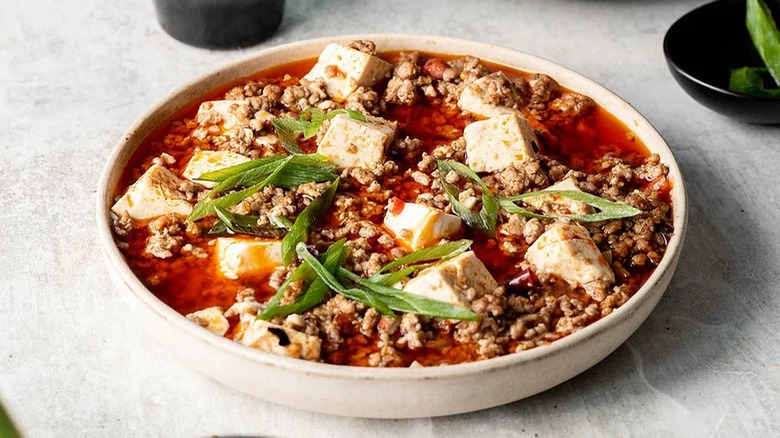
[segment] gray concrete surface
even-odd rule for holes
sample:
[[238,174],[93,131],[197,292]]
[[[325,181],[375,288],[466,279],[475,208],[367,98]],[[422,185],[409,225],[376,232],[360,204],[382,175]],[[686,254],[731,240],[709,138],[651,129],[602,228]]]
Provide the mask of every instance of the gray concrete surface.
[[590,371],[541,395],[497,409],[446,418],[398,421],[348,419],[302,412],[251,399],[195,373],[149,342],[122,304],[105,271],[94,236],[93,204],[98,175],[113,144],[134,119],[169,90],[197,74],[243,55],[246,51],[212,52],[184,46],[165,35],[155,22],[150,0],[120,0],[0,1],[0,189],[0,397],[28,437],[204,437],[215,433],[266,436],[542,436],[777,436],[780,432],[780,226],[780,176],[780,128],[738,124],[701,108],[675,85],[665,65],[661,45],[664,31],[679,16],[703,1],[643,0],[458,1],[454,2],[289,0],[279,34],[262,46],[332,34],[387,31],[439,34],[480,40],[540,55],[584,73],[624,96],[651,120],[674,148],[688,183],[691,207],[689,236],[678,270],[669,290],[649,319],[627,343]]

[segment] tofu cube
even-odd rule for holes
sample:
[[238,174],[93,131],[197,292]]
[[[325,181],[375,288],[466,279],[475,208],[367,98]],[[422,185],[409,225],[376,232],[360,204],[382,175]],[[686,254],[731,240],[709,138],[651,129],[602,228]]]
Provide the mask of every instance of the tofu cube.
[[247,346],[282,356],[316,361],[320,359],[321,345],[320,338],[308,335],[302,332],[265,321],[253,319],[241,333],[240,339],[235,339],[240,343]]
[[187,319],[199,325],[220,336],[224,336],[227,332],[229,328],[229,323],[227,319],[224,315],[223,308],[216,306],[200,310],[186,315]]
[[495,105],[489,97],[490,92],[490,84],[495,82],[494,75],[500,75],[507,79],[503,73],[499,72],[477,79],[465,87],[461,92],[458,99],[458,106],[463,110],[473,114],[484,118],[495,117],[507,114],[513,114],[518,112],[516,109],[505,106]]
[[463,307],[468,307],[471,301],[493,291],[498,287],[497,283],[484,265],[477,257],[473,251],[468,251],[452,259],[437,264],[421,271],[415,277],[408,281],[403,290],[407,292],[425,297],[433,300],[440,301]]
[[536,157],[536,137],[526,119],[522,116],[512,113],[469,124],[464,130],[464,138],[466,142],[466,164],[476,172],[489,172],[503,169],[527,159]]
[[347,115],[343,114],[337,116],[332,119],[329,126],[318,145],[318,153],[322,154],[339,167],[356,167],[371,168],[384,163],[384,151],[394,137],[397,122],[390,122],[380,118],[370,117],[364,122],[352,118]]
[[[189,180],[194,181],[203,174],[250,161],[248,157],[234,152],[224,151],[199,150],[194,152],[193,156],[189,161],[182,175]],[[208,181],[197,181],[197,183],[205,187],[210,188],[214,187],[216,183]]]
[[[523,202],[540,210],[546,214],[563,215],[582,215],[594,213],[594,208],[583,202],[570,199],[559,195],[547,194],[524,199]],[[578,191],[582,193],[573,178],[567,178],[551,186],[544,190]]]
[[338,44],[328,44],[321,53],[315,66],[303,77],[309,80],[324,79],[327,94],[334,100],[343,101],[360,86],[371,87],[387,76],[393,67],[391,64],[375,56]]
[[436,244],[442,239],[454,236],[462,230],[462,221],[459,217],[424,205],[413,203],[407,203],[397,198],[390,199],[384,220],[384,224],[397,238],[414,251]]
[[543,280],[552,276],[560,278],[573,288],[582,287],[597,301],[601,301],[605,296],[605,287],[615,282],[614,273],[585,228],[577,224],[561,222],[557,222],[541,235],[527,251],[525,257],[535,274]]
[[185,195],[179,190],[179,186],[182,181],[173,173],[165,167],[155,164],[150,167],[137,181],[128,188],[126,192],[112,207],[112,211],[118,215],[126,212],[132,219],[139,220],[149,219],[168,214],[177,214],[187,216],[192,212],[192,204],[186,200]]
[[248,278],[256,278],[270,275],[274,269],[282,264],[281,247],[281,242],[277,240],[234,237],[221,237],[216,240],[215,250],[219,269],[223,276],[229,279]]

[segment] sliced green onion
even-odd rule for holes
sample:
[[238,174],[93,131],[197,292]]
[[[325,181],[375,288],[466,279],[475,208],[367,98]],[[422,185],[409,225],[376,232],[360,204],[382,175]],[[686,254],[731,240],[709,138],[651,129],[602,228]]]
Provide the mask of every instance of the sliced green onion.
[[[470,320],[479,320],[479,315],[466,308],[439,301],[426,298],[391,287],[374,283],[359,276],[341,267],[338,271],[340,276],[356,283],[364,288],[383,296],[390,309],[402,312],[449,319]],[[387,298],[393,299],[387,302]]]
[[310,182],[332,181],[337,176],[332,172],[337,168],[334,164],[329,162],[326,158],[320,155],[296,155],[284,157],[280,160],[268,161],[253,167],[231,174],[224,178],[212,189],[210,196],[241,186],[251,186],[265,179],[271,173],[278,169],[284,159],[288,160],[284,167],[279,170],[273,184],[278,187],[287,188]]
[[291,154],[304,154],[297,142],[296,136],[300,132],[305,140],[314,137],[317,133],[325,120],[329,120],[340,114],[345,114],[354,119],[362,121],[366,121],[365,116],[358,111],[343,109],[339,109],[331,111],[326,114],[321,109],[314,107],[309,107],[300,114],[298,119],[288,118],[273,118],[272,123],[283,147]]
[[309,234],[312,228],[318,219],[323,216],[331,205],[339,184],[339,177],[330,184],[330,185],[318,198],[314,200],[299,214],[290,230],[282,241],[281,247],[283,264],[286,266],[294,259],[296,245],[300,242],[306,242]]
[[[642,211],[624,203],[610,201],[591,194],[576,190],[543,190],[500,199],[498,202],[502,208],[511,213],[516,213],[528,218],[551,219],[555,219],[561,217],[580,222],[599,222],[608,220],[632,217],[642,213]],[[536,214],[516,205],[515,202],[525,199],[544,195],[556,195],[573,200],[582,202],[601,211],[596,213],[581,215],[565,215],[561,216]]]
[[304,153],[298,144],[296,138],[296,132],[302,132],[306,127],[298,120],[287,118],[273,118],[272,123],[282,145],[289,154],[302,154]]
[[[399,258],[385,265],[376,273],[368,279],[373,283],[390,286],[395,284],[402,279],[415,272],[430,265],[421,263],[427,262],[440,261],[446,259],[452,258],[468,250],[472,243],[471,240],[465,239],[422,249]],[[393,273],[384,274],[396,268],[406,265],[410,265]]]
[[226,208],[236,204],[264,188],[272,182],[278,173],[282,170],[293,156],[289,156],[279,162],[278,167],[262,181],[245,189],[238,191],[232,193],[215,199],[211,198],[211,191],[207,197],[196,204],[186,221],[195,221],[214,213],[214,207]]
[[[268,157],[249,161],[235,165],[204,173],[197,177],[196,180],[200,181],[221,182],[229,177],[239,174],[254,168],[266,166],[270,164],[278,164],[277,162],[285,158],[285,155],[276,155]],[[276,167],[273,165],[272,169]]]
[[234,214],[219,206],[215,206],[214,209],[219,221],[212,226],[208,233],[209,235],[242,234],[264,237],[280,237],[286,234],[289,228],[285,226],[279,226],[276,224],[262,226],[258,225],[259,217],[255,216]]
[[[310,281],[314,279],[302,295],[297,298],[294,303],[279,307],[278,303],[291,282],[286,280],[263,311],[257,318],[266,320],[279,316],[285,316],[295,313],[299,314],[321,303],[327,291],[328,287],[322,279],[316,276],[312,268],[308,263],[304,262],[289,276],[297,281],[301,280]],[[344,238],[330,245],[327,251],[320,259],[322,264],[330,273],[334,273],[344,260],[347,251]]]
[[[453,212],[462,218],[465,223],[471,227],[480,231],[489,236],[493,236],[495,234],[499,208],[498,202],[485,184],[475,172],[463,164],[455,161],[447,160],[438,160],[438,166],[440,173],[441,182],[452,206]],[[467,208],[459,201],[458,197],[460,190],[454,185],[446,181],[446,177],[449,172],[455,172],[469,178],[480,186],[482,190],[482,207],[479,213],[476,213]]]
[[312,255],[308,251],[304,243],[301,242],[296,245],[296,251],[299,257],[305,262],[309,264],[319,278],[321,278],[330,289],[340,294],[374,308],[381,313],[385,315],[394,315],[392,311],[385,302],[381,299],[381,295],[375,294],[355,288],[350,289],[345,287],[336,279],[334,275],[330,272]]

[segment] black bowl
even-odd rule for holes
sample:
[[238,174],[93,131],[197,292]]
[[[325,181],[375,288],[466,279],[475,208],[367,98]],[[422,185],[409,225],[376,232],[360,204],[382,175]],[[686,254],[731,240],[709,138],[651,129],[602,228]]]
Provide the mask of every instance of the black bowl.
[[[748,66],[760,66],[764,65],[750,38],[745,22],[745,0],[718,0],[693,10],[674,23],[665,35],[664,50],[668,66],[674,78],[685,91],[698,102],[712,110],[729,117],[750,123],[773,124],[780,123],[780,98],[755,97],[728,90],[730,69]],[[773,9],[774,16],[778,17],[780,0],[767,1]]]
[[230,49],[250,46],[258,43],[271,36],[279,26],[283,14],[284,0],[153,0],[158,20],[164,31],[177,40],[193,46],[214,49]]

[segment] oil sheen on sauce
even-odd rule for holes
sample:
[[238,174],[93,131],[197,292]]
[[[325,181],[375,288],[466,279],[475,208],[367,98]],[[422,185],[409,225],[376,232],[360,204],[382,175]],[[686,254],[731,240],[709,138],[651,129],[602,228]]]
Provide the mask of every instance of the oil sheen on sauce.
[[[273,294],[266,278],[230,280],[219,275],[213,255],[213,238],[199,237],[192,244],[206,250],[207,257],[201,258],[186,253],[167,259],[159,259],[143,252],[149,230],[144,226],[134,229],[127,237],[128,246],[124,251],[131,268],[157,297],[180,313],[185,314],[211,306],[230,307],[235,300],[236,292],[246,287],[255,288],[258,301],[264,301]],[[542,143],[542,153],[555,158],[574,169],[590,171],[593,161],[608,153],[634,164],[640,163],[650,153],[626,126],[600,107],[596,107],[590,114],[571,123],[539,124],[535,127],[546,131]],[[177,113],[153,132],[135,153],[124,172],[116,191],[118,196],[149,166],[153,158],[165,152],[177,159],[171,169],[180,174],[196,147],[209,148],[188,135],[194,126],[194,118],[201,101],[220,99],[226,91],[251,79],[258,79],[285,84],[284,74],[299,77],[306,73],[317,60],[309,59],[275,67],[225,85],[201,97]],[[389,106],[383,117],[398,121],[398,135],[420,138],[426,151],[439,144],[449,142],[461,136],[464,127],[473,120],[435,100],[412,106]],[[423,365],[469,361],[475,359],[475,345],[460,344],[450,335],[440,335],[435,342],[415,351],[400,349],[407,363],[416,360]],[[324,353],[324,361],[336,364],[367,365],[368,356],[377,350],[375,339],[360,334],[347,318],[337,321],[345,341],[337,351]],[[497,241],[467,230],[464,237],[474,240],[473,248],[500,284],[517,274],[516,264],[523,258],[522,254],[515,257],[496,256]],[[395,196],[411,202],[421,193],[430,189],[406,178],[392,187]],[[634,291],[643,283],[651,270],[637,272],[622,282],[632,284]],[[510,78],[529,74],[486,63],[491,70],[503,70]],[[451,321],[442,320],[439,324],[443,334],[448,332]],[[398,53],[386,53],[381,56],[392,62]],[[416,163],[398,162],[401,171]],[[668,192],[671,185],[665,180],[659,189]],[[380,224],[382,211],[370,219]],[[454,57],[436,54],[440,59]]]

